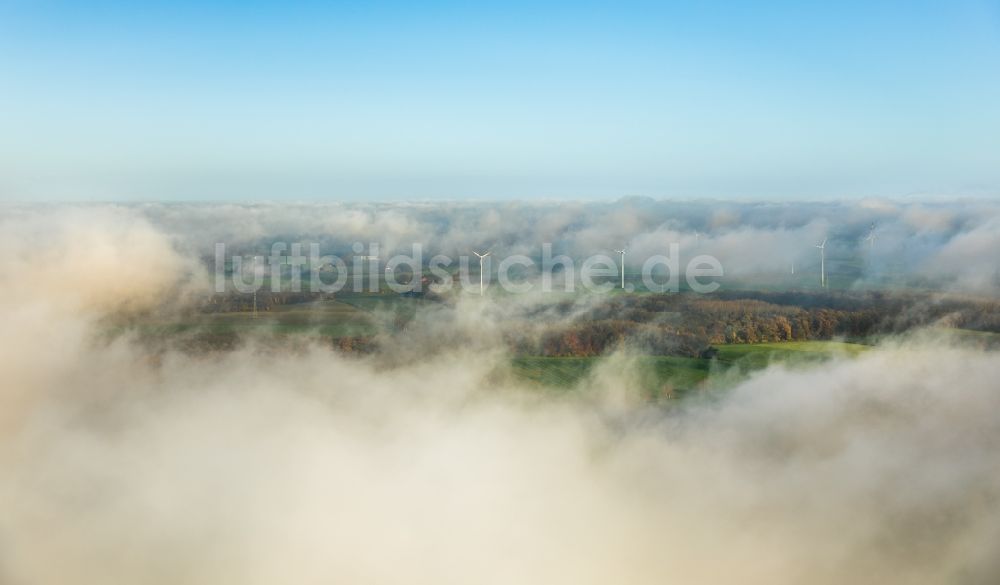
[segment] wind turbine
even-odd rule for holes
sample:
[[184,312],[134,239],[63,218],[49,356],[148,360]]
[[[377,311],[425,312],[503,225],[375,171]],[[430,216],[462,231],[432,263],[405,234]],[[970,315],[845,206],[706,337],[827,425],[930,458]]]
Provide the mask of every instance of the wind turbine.
[[870,250],[873,250],[876,238],[875,233],[875,224],[872,222],[868,236],[864,240],[868,242],[870,246]]
[[625,269],[624,261],[624,257],[626,253],[627,247],[623,247],[623,249],[619,250],[614,250],[621,255],[621,287],[624,291],[625,286],[624,277],[624,267]]
[[824,238],[823,242],[819,245],[814,246],[820,250],[821,256],[821,287],[826,288],[825,271],[825,246],[827,242],[827,238]]
[[480,266],[480,291],[481,297],[484,293],[484,258],[490,255],[489,251],[484,252],[483,254],[473,251],[474,254],[479,258]]
[[256,275],[260,270],[259,264],[260,256],[254,256],[254,281],[253,298],[252,319],[258,319],[257,296]]

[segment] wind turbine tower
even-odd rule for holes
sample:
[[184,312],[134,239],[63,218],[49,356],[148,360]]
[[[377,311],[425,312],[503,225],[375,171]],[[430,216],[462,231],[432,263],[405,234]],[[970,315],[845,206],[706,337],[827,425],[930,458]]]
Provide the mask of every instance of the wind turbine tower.
[[621,267],[620,271],[621,279],[621,287],[624,291],[625,285],[624,272],[625,266],[624,261],[624,257],[626,253],[627,248],[624,248],[620,250],[614,250],[621,255]]
[[874,250],[875,238],[876,240],[875,231],[875,224],[872,222],[868,236],[864,239],[869,243],[870,250]]
[[826,288],[825,269],[825,246],[827,242],[827,238],[825,238],[821,244],[814,247],[820,249],[821,259],[821,287]]
[[253,296],[252,319],[258,319],[257,296],[256,275],[260,270],[259,261],[261,256],[254,256],[254,283]]
[[479,258],[480,266],[480,295],[483,296],[484,294],[484,259],[491,254],[488,250],[482,254],[474,251],[472,252]]
[[[373,292],[378,292],[380,289],[379,277],[377,272],[379,255],[362,255],[354,257],[353,264],[353,270],[354,288],[359,291],[364,291],[364,277],[366,264],[368,268],[368,288]],[[356,252],[361,250],[356,248]]]

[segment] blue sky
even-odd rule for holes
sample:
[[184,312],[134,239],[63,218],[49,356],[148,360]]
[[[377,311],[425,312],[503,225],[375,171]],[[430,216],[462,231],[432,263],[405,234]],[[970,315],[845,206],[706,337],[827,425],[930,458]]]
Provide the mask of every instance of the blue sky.
[[878,196],[999,196],[1000,192],[1000,5],[997,1],[588,3],[244,2],[51,2],[43,0],[0,0],[0,199],[220,199],[609,198],[627,196],[791,199]]

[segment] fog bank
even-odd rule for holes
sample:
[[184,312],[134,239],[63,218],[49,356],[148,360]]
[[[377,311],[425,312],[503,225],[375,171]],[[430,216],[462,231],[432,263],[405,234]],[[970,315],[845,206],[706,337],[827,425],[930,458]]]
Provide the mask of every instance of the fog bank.
[[[664,583],[992,583],[1000,576],[1000,472],[995,463],[1000,437],[1000,362],[994,353],[951,345],[932,336],[890,343],[853,359],[839,358],[804,369],[769,368],[715,399],[666,408],[631,399],[627,375],[616,375],[614,359],[574,394],[544,394],[492,376],[504,350],[489,345],[394,363],[347,357],[317,346],[281,353],[254,347],[205,355],[146,352],[128,336],[103,336],[101,320],[124,311],[155,310],[164,291],[184,290],[198,282],[200,268],[175,235],[129,210],[58,211],[47,224],[23,220],[5,224],[4,243],[17,252],[2,276],[4,335],[0,344],[4,415],[0,420],[0,581],[17,585],[61,583],[201,584],[238,583]],[[494,311],[474,313],[485,328]]]

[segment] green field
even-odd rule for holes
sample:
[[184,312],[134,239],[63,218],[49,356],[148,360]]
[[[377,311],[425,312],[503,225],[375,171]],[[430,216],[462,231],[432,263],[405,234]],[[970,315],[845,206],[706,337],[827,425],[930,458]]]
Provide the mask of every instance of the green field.
[[170,336],[180,334],[215,336],[233,336],[245,334],[264,334],[289,335],[312,334],[333,338],[364,336],[376,333],[378,329],[373,313],[375,305],[369,311],[353,303],[335,300],[299,304],[277,305],[266,311],[259,311],[255,317],[251,311],[239,311],[212,313],[200,313],[186,316],[181,319],[159,320],[148,320],[129,326],[133,330],[148,336]]
[[774,362],[792,365],[813,363],[825,360],[835,356],[853,357],[869,349],[868,345],[836,341],[790,341],[786,342],[750,344],[728,344],[717,346],[718,352],[715,360],[729,367],[738,367],[744,370],[753,370],[762,368]]
[[[835,341],[804,341],[794,342],[728,345],[717,346],[718,354],[712,359],[668,356],[641,356],[627,361],[628,375],[638,386],[651,395],[679,397],[696,390],[712,387],[725,387],[772,363],[780,363],[793,367],[806,367],[837,356],[852,357],[868,350],[871,346]],[[568,389],[585,381],[607,357],[535,357],[515,357],[511,362],[511,369],[520,380],[546,387]]]

